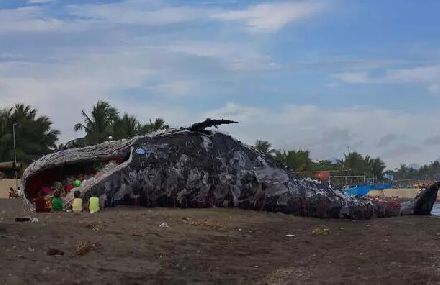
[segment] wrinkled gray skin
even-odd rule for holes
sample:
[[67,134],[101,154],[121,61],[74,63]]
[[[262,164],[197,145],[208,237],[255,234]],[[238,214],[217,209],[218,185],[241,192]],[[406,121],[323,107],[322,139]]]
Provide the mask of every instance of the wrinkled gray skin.
[[117,156],[127,156],[127,160],[94,182],[84,185],[80,189],[86,202],[90,195],[98,195],[106,207],[125,203],[130,194],[139,193],[142,206],[195,207],[236,207],[259,210],[276,211],[303,216],[361,219],[394,216],[405,214],[429,214],[437,194],[438,184],[422,192],[415,200],[402,205],[396,204],[381,203],[366,199],[347,198],[340,192],[311,179],[298,179],[289,175],[282,167],[277,166],[271,157],[267,157],[227,135],[216,132],[195,132],[187,130],[169,130],[164,132],[123,141],[106,143],[79,149],[70,149],[45,156],[28,167],[23,176],[23,186],[31,178],[41,171],[62,165],[94,160],[107,160]]

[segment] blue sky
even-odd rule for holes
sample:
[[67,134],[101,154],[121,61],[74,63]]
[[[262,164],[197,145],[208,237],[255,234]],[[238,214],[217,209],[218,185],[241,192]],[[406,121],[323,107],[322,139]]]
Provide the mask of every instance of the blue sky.
[[373,0],[271,1],[191,1],[139,0],[114,1],[0,0],[0,103],[3,108],[19,101],[32,105],[51,117],[62,133],[61,140],[65,141],[81,135],[73,131],[74,122],[80,121],[80,110],[89,108],[99,99],[109,101],[123,111],[134,114],[143,121],[159,116],[176,126],[186,125],[208,117],[221,117],[239,120],[240,124],[222,129],[251,145],[256,139],[270,140],[274,147],[286,149],[310,149],[314,159],[341,157],[348,149],[383,158],[391,168],[403,163],[425,163],[440,158],[440,128],[438,110],[440,103],[440,1]]

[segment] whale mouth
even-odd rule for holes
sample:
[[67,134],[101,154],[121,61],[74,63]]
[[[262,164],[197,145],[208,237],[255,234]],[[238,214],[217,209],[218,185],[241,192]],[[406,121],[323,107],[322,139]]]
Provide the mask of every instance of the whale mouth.
[[83,148],[69,149],[47,155],[32,163],[25,171],[22,178],[22,184],[24,188],[23,194],[29,202],[41,194],[45,196],[53,193],[55,189],[67,192],[72,189],[72,182],[76,180],[85,181],[98,180],[94,178],[105,171],[106,177],[107,174],[123,167],[131,157],[131,147],[136,138],[129,140],[107,142],[96,145]]
[[[73,187],[73,181],[78,180],[83,181],[93,179],[101,174],[105,169],[107,175],[112,170],[117,168],[125,162],[129,160],[130,156],[130,152],[128,151],[125,156],[117,156],[110,158],[79,161],[73,161],[37,172],[26,180],[25,189],[26,198],[31,200],[39,196],[40,192],[44,195],[52,194],[55,190],[59,190],[69,192]],[[60,190],[59,187],[63,187]]]

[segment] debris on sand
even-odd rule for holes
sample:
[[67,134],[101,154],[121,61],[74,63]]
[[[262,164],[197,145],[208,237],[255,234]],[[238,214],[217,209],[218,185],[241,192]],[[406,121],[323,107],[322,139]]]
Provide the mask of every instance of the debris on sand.
[[313,235],[329,235],[330,233],[330,229],[323,227],[317,227],[319,228],[315,228],[312,232]]
[[84,226],[88,229],[91,229],[93,231],[99,231],[100,229],[101,228],[97,225],[92,223],[91,224],[87,224]]
[[88,254],[90,251],[98,249],[101,245],[97,242],[94,242],[86,241],[84,242],[80,242],[77,244],[75,254],[78,256],[82,256]]
[[64,251],[57,249],[53,248],[49,248],[46,253],[46,255],[51,256],[62,256],[64,255]]
[[17,217],[16,219],[15,217],[15,222],[28,222],[32,219],[29,217]]
[[169,228],[169,225],[165,222],[161,222],[163,223],[159,224],[159,228]]
[[218,230],[224,229],[225,227],[224,225],[207,219],[201,221],[199,220],[192,220],[189,218],[185,218],[187,217],[181,219],[183,223],[195,226],[200,226],[209,228],[213,229]]

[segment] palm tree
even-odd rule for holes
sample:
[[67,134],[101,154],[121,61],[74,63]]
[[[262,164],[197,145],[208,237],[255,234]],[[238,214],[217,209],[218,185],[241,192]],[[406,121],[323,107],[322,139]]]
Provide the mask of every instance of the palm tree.
[[282,151],[274,150],[272,152],[275,160],[285,167],[296,172],[303,172],[312,170],[313,163],[309,156],[310,152],[307,150],[298,150],[296,151],[292,150],[286,151]]
[[90,115],[83,111],[82,110],[83,123],[78,123],[74,125],[74,131],[84,130],[87,135],[83,138],[77,139],[60,146],[62,148],[67,148],[85,145],[97,144],[106,140],[111,136],[115,139],[131,138],[137,135],[142,135],[163,129],[168,129],[169,127],[162,118],[157,118],[153,123],[150,119],[150,123],[143,125],[133,116],[126,113],[121,118],[116,108],[112,106],[107,102],[103,101],[99,101],[94,105]]
[[375,158],[370,160],[370,164],[372,175],[377,178],[382,178],[384,170],[386,167],[385,163],[379,158]]
[[142,126],[140,130],[140,134],[142,135],[165,129],[169,129],[169,125],[165,124],[165,121],[161,118],[156,118],[154,122],[153,123],[150,118],[150,121],[150,122]]
[[140,132],[141,126],[137,119],[133,116],[129,116],[126,112],[121,119],[120,117],[119,119],[115,121],[113,128],[113,135],[115,139],[130,138],[135,136],[139,134]]
[[83,109],[82,114],[84,122],[75,124],[74,129],[76,131],[83,130],[87,133],[85,138],[88,145],[102,142],[108,139],[113,133],[113,125],[119,118],[117,109],[109,104],[108,102],[102,101],[98,101],[96,105],[93,107],[90,117]]
[[56,148],[56,143],[60,131],[52,129],[52,121],[46,116],[37,116],[37,110],[27,105],[17,103],[14,107],[7,109],[0,110],[0,161],[13,160],[14,156],[13,137],[13,126],[15,123],[16,139],[16,148],[17,160],[28,163],[42,155],[49,153]]
[[268,154],[270,152],[271,146],[272,146],[270,142],[261,140],[257,140],[255,144],[255,149],[256,149],[260,152],[264,154]]

